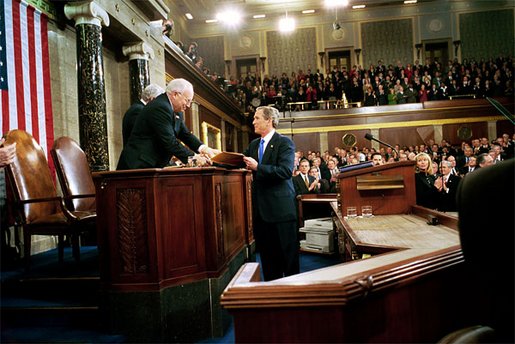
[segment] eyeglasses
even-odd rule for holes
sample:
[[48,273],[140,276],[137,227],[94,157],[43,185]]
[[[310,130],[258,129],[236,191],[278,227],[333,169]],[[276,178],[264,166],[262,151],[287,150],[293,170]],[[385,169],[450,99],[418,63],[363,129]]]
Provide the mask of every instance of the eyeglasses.
[[179,94],[183,97],[186,102],[187,105],[191,105],[193,99],[186,98],[182,92],[176,92]]

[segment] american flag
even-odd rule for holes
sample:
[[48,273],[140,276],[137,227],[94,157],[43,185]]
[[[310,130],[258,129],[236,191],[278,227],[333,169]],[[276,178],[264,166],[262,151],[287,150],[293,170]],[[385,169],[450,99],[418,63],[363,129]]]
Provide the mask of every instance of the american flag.
[[54,138],[53,129],[53,119],[51,99],[50,72],[48,46],[47,16],[31,6],[19,0],[1,0],[0,5],[0,110],[2,115],[0,125],[3,134],[12,129],[21,129],[29,132],[48,154],[52,146]]

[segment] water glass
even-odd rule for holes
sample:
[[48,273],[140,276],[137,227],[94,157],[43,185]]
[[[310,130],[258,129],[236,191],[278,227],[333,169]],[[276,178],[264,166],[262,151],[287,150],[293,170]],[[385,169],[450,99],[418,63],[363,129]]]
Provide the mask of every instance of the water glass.
[[361,213],[363,218],[367,218],[372,217],[372,206],[369,205],[365,205],[361,207]]
[[348,218],[352,218],[357,217],[357,210],[355,206],[351,206],[346,208],[347,212],[347,216]]

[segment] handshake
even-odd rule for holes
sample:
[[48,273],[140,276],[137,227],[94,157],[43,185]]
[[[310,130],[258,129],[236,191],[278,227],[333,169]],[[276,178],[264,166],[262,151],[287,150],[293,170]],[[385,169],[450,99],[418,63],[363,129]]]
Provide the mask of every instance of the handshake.
[[220,151],[209,147],[205,145],[202,145],[199,150],[199,154],[196,154],[192,156],[188,157],[187,167],[195,167],[210,166],[212,163],[211,158],[220,153]]

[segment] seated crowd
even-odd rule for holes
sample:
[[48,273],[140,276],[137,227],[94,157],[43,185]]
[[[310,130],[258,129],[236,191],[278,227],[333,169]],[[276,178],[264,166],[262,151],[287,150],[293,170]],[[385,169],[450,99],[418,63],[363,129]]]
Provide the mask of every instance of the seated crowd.
[[423,65],[417,60],[404,66],[399,61],[395,66],[391,65],[385,66],[380,59],[377,65],[370,65],[368,69],[354,65],[350,71],[345,67],[328,69],[324,75],[320,70],[313,72],[309,66],[306,72],[299,70],[290,74],[283,72],[281,76],[273,75],[264,75],[263,79],[250,74],[237,80],[231,77],[226,91],[248,112],[253,112],[257,99],[260,105],[274,104],[281,110],[285,110],[288,103],[295,102],[306,102],[311,104],[304,109],[319,109],[319,100],[332,101],[344,99],[351,103],[359,103],[364,106],[387,105],[422,102],[430,100],[442,100],[457,96],[479,98],[497,96],[513,96],[513,58],[500,57],[486,61],[465,60],[461,64],[456,59],[443,66],[440,62],[427,59]]
[[486,137],[473,139],[469,142],[463,141],[459,147],[455,147],[443,140],[438,144],[430,139],[426,144],[405,146],[395,145],[395,149],[382,147],[378,150],[366,147],[361,149],[355,146],[349,149],[335,147],[332,154],[328,151],[321,153],[317,151],[296,151],[295,156],[295,166],[293,172],[293,181],[295,189],[297,195],[313,193],[337,193],[336,177],[341,167],[370,161],[375,165],[380,165],[397,161],[415,161],[417,204],[442,211],[456,211],[455,195],[459,182],[463,176],[476,170],[515,157],[515,133],[511,139],[508,134],[504,134],[490,143]]
[[[387,105],[423,102],[433,100],[443,100],[455,97],[472,97],[477,98],[507,96],[513,96],[513,57],[500,57],[486,61],[465,60],[461,63],[456,59],[450,60],[444,65],[437,60],[426,59],[423,65],[417,59],[413,64],[409,63],[405,66],[398,60],[395,66],[391,64],[386,67],[380,59],[376,65],[371,64],[367,70],[360,65],[354,65],[349,71],[344,65],[339,69],[335,66],[324,73],[317,69],[315,73],[309,65],[305,73],[302,69],[290,74],[283,72],[280,76],[276,75],[260,77],[249,72],[238,80],[231,75],[228,81],[220,74],[212,71],[206,66],[204,58],[198,55],[198,42],[191,42],[186,49],[182,42],[178,41],[174,44],[184,53],[195,67],[202,71],[209,79],[228,94],[239,106],[243,112],[253,113],[258,106],[273,105],[281,111],[290,110],[315,110],[320,108],[319,101],[336,102],[343,99],[348,103],[366,106]],[[173,21],[171,28],[165,24],[162,33],[173,32]],[[288,106],[289,103],[305,103],[306,106]]]

